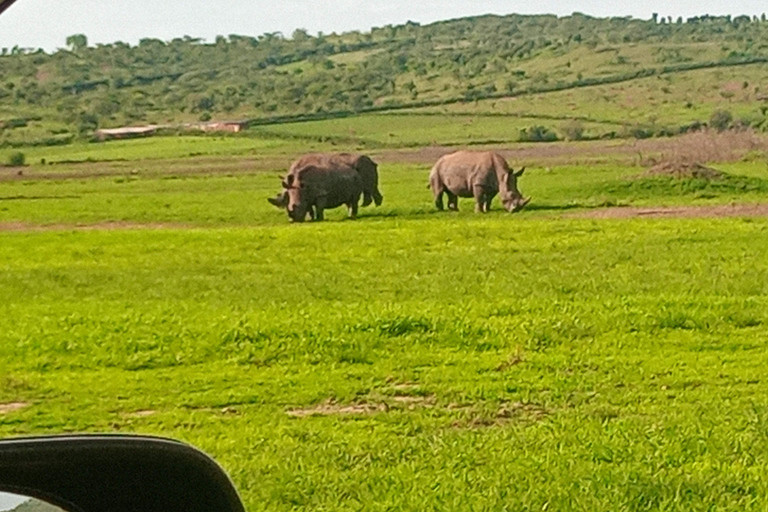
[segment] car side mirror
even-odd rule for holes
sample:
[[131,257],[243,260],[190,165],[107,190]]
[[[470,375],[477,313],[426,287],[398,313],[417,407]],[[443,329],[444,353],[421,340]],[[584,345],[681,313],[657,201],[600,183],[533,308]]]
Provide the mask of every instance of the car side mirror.
[[244,507],[229,477],[215,461],[194,447],[169,439],[140,436],[108,435],[82,435],[78,436],[57,436],[0,440],[0,492],[13,493],[16,501],[32,497],[68,512],[244,512]]
[[71,511],[65,511],[59,507],[53,505],[47,502],[31,497],[12,493],[0,492],[0,512],[73,512]]

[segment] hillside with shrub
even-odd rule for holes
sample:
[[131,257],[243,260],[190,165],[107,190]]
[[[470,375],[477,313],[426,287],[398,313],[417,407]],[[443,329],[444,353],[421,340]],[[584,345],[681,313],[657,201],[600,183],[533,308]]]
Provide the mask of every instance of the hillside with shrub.
[[[545,120],[519,130],[521,140],[552,140],[564,138],[667,135],[717,121],[719,127],[742,125],[762,128],[768,109],[768,90],[764,90],[768,71],[768,24],[765,17],[702,17],[683,19],[594,18],[577,13],[570,16],[487,16],[446,21],[423,26],[415,23],[374,28],[370,31],[315,36],[299,29],[289,36],[273,33],[255,37],[231,35],[207,42],[187,36],[167,41],[144,39],[134,46],[124,43],[90,46],[84,34],[67,37],[67,48],[52,53],[16,47],[2,50],[0,57],[0,146],[64,144],[91,135],[96,129],[141,124],[170,124],[217,119],[246,119],[258,124],[337,117],[369,112],[407,111],[417,113],[497,114]],[[627,101],[610,100],[628,87],[637,87]],[[514,103],[499,100],[526,98]]]

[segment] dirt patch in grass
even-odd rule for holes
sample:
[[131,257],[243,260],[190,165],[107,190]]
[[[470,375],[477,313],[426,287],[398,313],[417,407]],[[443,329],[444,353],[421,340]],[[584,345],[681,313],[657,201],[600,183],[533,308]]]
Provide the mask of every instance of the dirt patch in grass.
[[378,413],[387,411],[388,407],[382,403],[377,404],[373,403],[357,403],[344,405],[336,403],[330,400],[312,407],[287,410],[287,414],[292,417],[325,416],[350,415],[361,415]]
[[154,410],[141,410],[130,413],[129,412],[126,416],[137,418],[149,417],[154,415],[158,412]]
[[539,421],[551,414],[542,405],[531,403],[515,402],[513,403],[504,403],[494,413],[475,413],[471,414],[465,419],[457,420],[452,423],[453,428],[465,428],[474,429],[498,426],[502,426],[513,422],[528,421]]
[[400,394],[394,396],[386,397],[371,397],[371,399],[349,404],[342,404],[329,400],[312,407],[291,409],[285,412],[291,417],[324,416],[366,415],[370,414],[383,413],[393,410],[413,410],[417,408],[430,408],[435,406],[435,399],[434,395],[423,396]]
[[161,223],[139,223],[123,221],[104,221],[104,222],[76,224],[63,224],[59,223],[55,224],[41,225],[18,222],[0,222],[0,232],[38,232],[61,231],[99,231],[122,230],[151,230],[174,229],[187,229],[191,227],[183,224]]
[[433,407],[435,402],[434,396],[421,396],[401,395],[397,395],[391,398],[397,404],[401,404],[407,406],[410,410],[417,407]]
[[10,402],[8,403],[0,403],[0,415],[8,414],[26,408],[31,404],[24,402]]
[[656,218],[713,218],[736,217],[768,217],[768,204],[740,204],[735,205],[690,206],[652,207],[615,207],[595,209],[583,212],[566,215],[566,217],[590,218],[597,219],[624,218],[637,218],[641,217]]

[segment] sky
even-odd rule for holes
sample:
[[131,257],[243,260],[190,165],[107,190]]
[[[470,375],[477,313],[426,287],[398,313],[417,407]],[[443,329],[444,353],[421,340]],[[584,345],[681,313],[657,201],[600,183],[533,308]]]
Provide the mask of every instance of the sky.
[[416,21],[424,24],[435,21],[482,14],[539,14],[546,13],[566,15],[576,11],[598,17],[621,16],[649,19],[655,11],[661,16],[688,17],[704,14],[759,15],[768,10],[765,0],[613,0],[540,0],[534,1],[488,0],[390,0],[374,2],[359,0],[102,0],[18,0],[0,18],[0,47],[42,48],[49,51],[65,47],[66,36],[83,33],[87,36],[90,44],[121,41],[135,44],[142,38],[151,37],[167,40],[187,35],[213,41],[216,35],[232,34],[257,36],[267,32],[280,32],[289,37],[297,27],[307,30],[310,34],[340,32],[352,30],[369,31],[372,27]]

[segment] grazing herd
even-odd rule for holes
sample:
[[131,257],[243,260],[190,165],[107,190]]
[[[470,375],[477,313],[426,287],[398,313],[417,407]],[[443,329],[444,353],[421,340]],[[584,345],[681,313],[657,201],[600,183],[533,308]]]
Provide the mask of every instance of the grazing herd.
[[[362,206],[381,205],[383,198],[378,188],[378,166],[367,155],[341,154],[308,154],[293,163],[282,180],[282,191],[268,201],[275,206],[286,210],[291,221],[302,222],[308,218],[317,221],[324,220],[324,210],[346,205],[350,218],[356,218],[361,195],[363,199]],[[459,151],[441,157],[431,170],[428,187],[433,191],[436,208],[444,210],[443,195],[447,196],[449,210],[458,210],[458,197],[473,197],[476,203],[475,212],[488,212],[493,198],[498,194],[504,207],[509,213],[518,211],[528,204],[531,198],[524,198],[517,186],[518,178],[524,173],[524,168],[517,172],[510,169],[505,159],[496,152]]]

